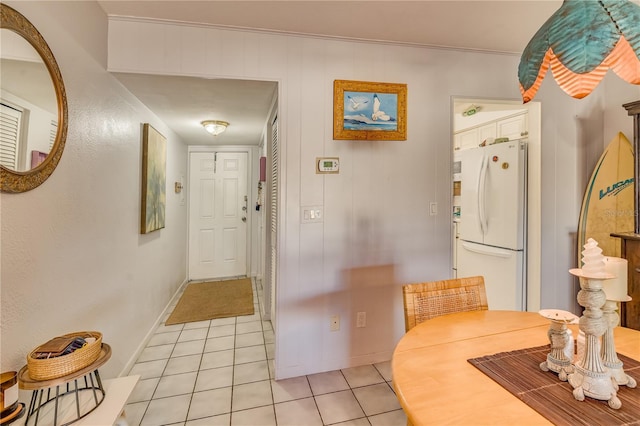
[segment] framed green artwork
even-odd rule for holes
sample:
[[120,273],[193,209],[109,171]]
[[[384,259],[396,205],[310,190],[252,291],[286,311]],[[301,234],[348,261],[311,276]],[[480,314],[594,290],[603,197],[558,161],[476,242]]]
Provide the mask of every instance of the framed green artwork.
[[166,138],[150,125],[144,122],[143,129],[142,153],[141,224],[141,233],[146,234],[165,227],[166,189]]

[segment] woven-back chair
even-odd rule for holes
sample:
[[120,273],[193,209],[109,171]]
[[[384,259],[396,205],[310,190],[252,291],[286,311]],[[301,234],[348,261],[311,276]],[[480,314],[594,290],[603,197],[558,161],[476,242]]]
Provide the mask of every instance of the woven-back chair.
[[402,287],[405,318],[405,328],[407,332],[419,323],[438,316],[458,312],[482,310],[488,310],[488,304],[483,276],[475,276],[473,277],[461,278],[430,282],[407,284]]

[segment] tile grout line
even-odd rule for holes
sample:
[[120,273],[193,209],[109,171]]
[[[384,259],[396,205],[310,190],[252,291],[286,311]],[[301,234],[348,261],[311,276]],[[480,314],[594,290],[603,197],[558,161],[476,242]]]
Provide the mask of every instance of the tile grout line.
[[[148,411],[152,401],[153,401],[153,397],[157,391],[158,387],[166,369],[167,365],[165,365],[163,371],[158,379],[158,383],[155,386],[153,391],[150,396],[150,398],[146,405],[144,412],[140,419],[140,424],[141,424]],[[155,330],[154,335],[158,334],[157,329],[162,325],[164,326],[167,316],[165,312],[165,318],[163,322]],[[170,354],[168,359],[167,357],[167,364],[168,363],[175,348],[176,343],[173,343],[173,347]],[[184,324],[181,328],[176,341],[179,337],[184,327]],[[149,347],[148,345],[145,347]]]
[[367,413],[365,411],[360,401],[357,397],[355,393],[351,384],[347,379],[347,378],[341,368],[340,370],[339,370],[348,386],[351,393],[356,401],[368,423],[370,424]]
[[305,377],[309,386],[309,388],[311,392],[311,396],[314,402],[315,407],[319,417],[323,425],[325,425],[325,422],[323,418],[316,399],[316,396],[311,385],[311,382],[309,378],[309,375],[305,375]]
[[238,319],[239,318],[235,317],[234,325],[233,344],[232,368],[231,389],[231,394],[229,404],[229,422],[231,425],[233,413],[233,399],[235,387],[234,382],[235,384],[236,368],[236,355],[237,335],[237,331]]
[[[194,381],[193,386],[189,400],[189,404],[188,404],[184,422],[186,424],[189,420],[189,415],[193,401],[193,398],[196,392],[196,388],[201,371],[202,363],[206,348],[206,343],[209,337],[209,334],[211,330],[212,324],[211,320],[209,320],[206,334],[204,340],[202,351],[200,355],[200,360],[198,364],[198,368],[196,371],[196,377]],[[180,336],[178,336],[179,341]]]
[[258,289],[258,285],[255,279],[256,278],[252,278],[256,293],[256,297],[258,304],[258,314],[261,326],[262,334],[263,345],[265,352],[265,356],[267,364],[268,379],[270,395],[271,395],[271,407],[273,415],[275,426],[279,425],[278,424],[275,408],[275,400],[273,392],[272,380],[276,380],[271,378],[271,371],[269,361],[269,357],[265,333],[264,322],[262,315],[262,306],[259,295]]

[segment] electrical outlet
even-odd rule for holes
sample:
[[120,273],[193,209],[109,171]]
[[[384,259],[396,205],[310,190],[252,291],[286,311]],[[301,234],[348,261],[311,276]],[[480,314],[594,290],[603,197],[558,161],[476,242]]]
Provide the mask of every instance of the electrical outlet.
[[332,315],[330,318],[330,331],[338,331],[340,328],[340,319],[339,315]]
[[358,312],[357,315],[356,327],[360,328],[365,327],[366,327],[366,312]]

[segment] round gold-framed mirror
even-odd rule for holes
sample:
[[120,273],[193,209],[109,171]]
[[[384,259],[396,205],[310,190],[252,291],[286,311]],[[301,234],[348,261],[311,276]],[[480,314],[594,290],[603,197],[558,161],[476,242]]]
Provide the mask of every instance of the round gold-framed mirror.
[[[0,28],[2,44],[3,75],[0,83],[2,106],[2,134],[11,133],[10,137],[3,137],[0,148],[0,179],[2,192],[16,193],[28,191],[39,186],[52,174],[59,162],[66,142],[68,114],[66,93],[61,73],[51,50],[42,36],[29,20],[14,9],[4,4],[0,4]],[[12,93],[13,86],[17,88],[13,92],[20,91],[19,87],[33,89],[41,86],[43,92],[52,92],[52,99],[40,101],[42,93],[37,94],[38,101],[28,99],[29,95],[21,93]],[[50,77],[49,88],[42,84],[41,77],[46,74]],[[21,52],[12,57],[7,57],[6,52]],[[41,140],[31,142],[27,139],[34,136]],[[52,117],[43,119],[39,115],[47,117],[47,113]],[[14,39],[17,45],[24,44],[13,48]],[[39,80],[26,80],[32,78]]]

